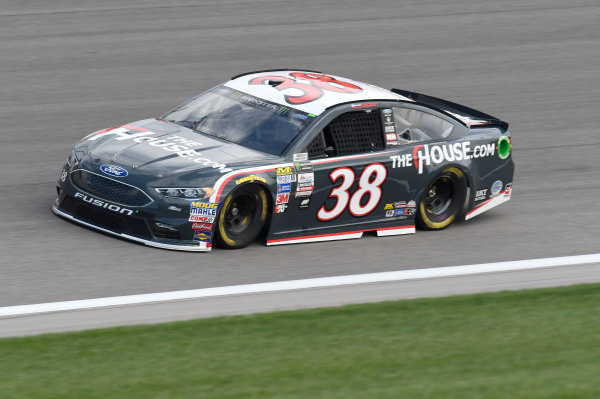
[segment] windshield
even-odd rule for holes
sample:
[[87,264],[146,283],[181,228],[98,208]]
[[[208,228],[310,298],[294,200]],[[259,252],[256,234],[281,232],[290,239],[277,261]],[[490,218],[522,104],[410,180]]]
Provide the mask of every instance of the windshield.
[[213,136],[250,148],[279,156],[294,139],[312,120],[314,115],[277,104],[222,86],[220,86],[197,97],[185,103],[164,115],[165,119],[205,134]]

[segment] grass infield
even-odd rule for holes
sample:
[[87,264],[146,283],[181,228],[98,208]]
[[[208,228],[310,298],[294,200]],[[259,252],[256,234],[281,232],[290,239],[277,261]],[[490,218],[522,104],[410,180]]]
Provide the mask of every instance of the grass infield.
[[209,319],[148,326],[118,328],[0,340],[0,398],[45,398],[212,398],[411,398],[512,398],[600,398],[600,283],[561,288],[400,301],[322,309]]

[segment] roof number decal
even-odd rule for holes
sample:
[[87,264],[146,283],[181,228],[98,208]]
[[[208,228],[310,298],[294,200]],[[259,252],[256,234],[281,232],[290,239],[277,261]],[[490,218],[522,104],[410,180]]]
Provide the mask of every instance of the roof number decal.
[[[352,83],[336,79],[330,76],[323,74],[300,72],[289,73],[293,78],[275,75],[261,76],[251,79],[248,84],[255,85],[259,85],[268,84],[280,91],[288,89],[297,89],[292,92],[298,93],[299,90],[301,94],[284,94],[285,101],[290,104],[294,105],[307,103],[321,98],[324,94],[323,90],[340,93],[347,93],[349,94],[361,92],[362,88]],[[305,80],[306,83],[300,82],[295,78]]]

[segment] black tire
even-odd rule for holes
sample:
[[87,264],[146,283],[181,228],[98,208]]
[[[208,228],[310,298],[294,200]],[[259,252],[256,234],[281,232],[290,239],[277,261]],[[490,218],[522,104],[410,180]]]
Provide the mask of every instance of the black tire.
[[463,172],[459,169],[455,167],[450,167],[445,169],[433,179],[425,191],[418,205],[417,216],[417,224],[422,228],[428,230],[440,230],[448,227],[462,210],[465,200],[467,189],[467,181]]
[[267,195],[261,187],[254,184],[247,184],[236,189],[231,193],[227,197],[223,203],[217,221],[216,232],[216,243],[222,247],[232,249],[242,248],[254,241],[261,232],[265,223],[268,211]]

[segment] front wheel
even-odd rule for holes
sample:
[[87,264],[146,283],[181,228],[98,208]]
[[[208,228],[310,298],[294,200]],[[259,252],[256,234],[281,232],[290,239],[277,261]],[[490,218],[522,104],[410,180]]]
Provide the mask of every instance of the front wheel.
[[446,228],[455,220],[456,216],[462,209],[465,199],[467,188],[466,178],[460,169],[453,167],[448,167],[436,176],[427,188],[419,204],[417,215],[417,222],[419,226],[427,230],[438,230]]
[[217,220],[217,231],[216,240],[219,245],[223,247],[232,249],[241,248],[246,246],[256,239],[261,232],[265,222],[268,210],[266,193],[262,188],[256,185],[246,185],[238,188],[228,195],[222,206],[220,213]]

